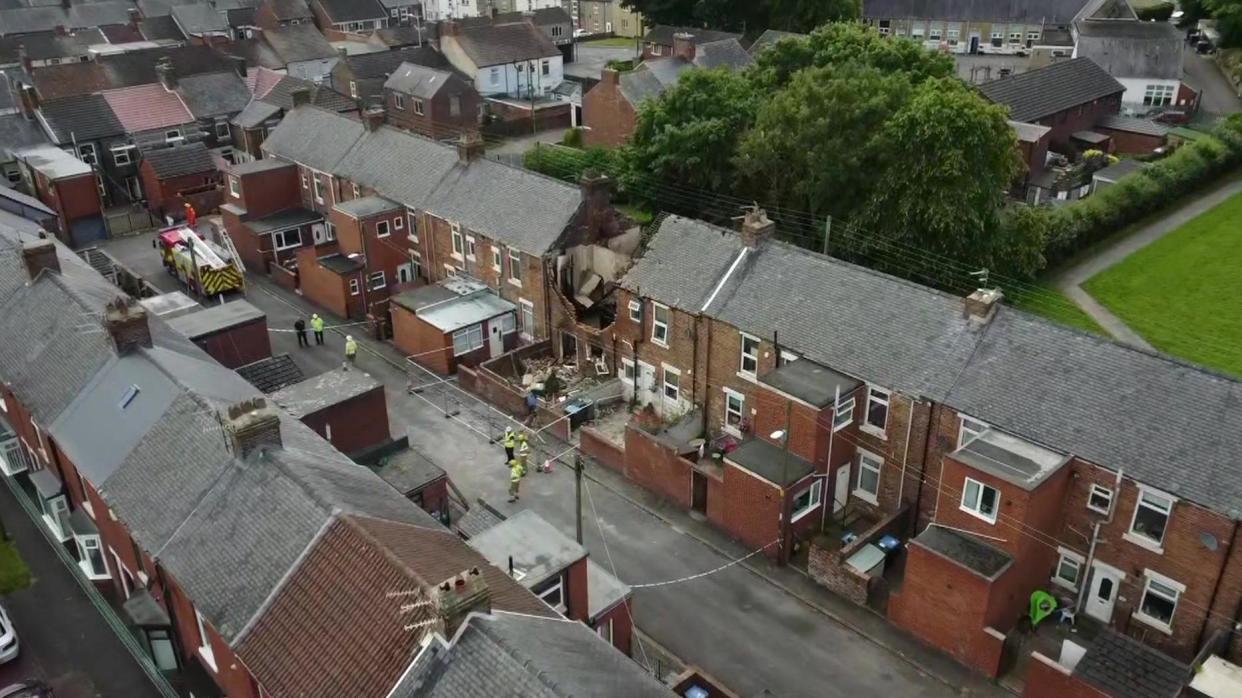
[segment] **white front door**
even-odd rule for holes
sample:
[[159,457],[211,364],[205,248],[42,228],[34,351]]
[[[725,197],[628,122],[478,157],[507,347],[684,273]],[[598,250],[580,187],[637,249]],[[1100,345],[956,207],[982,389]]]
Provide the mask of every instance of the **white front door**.
[[494,358],[503,353],[503,336],[502,325],[497,318],[487,324],[489,324],[489,357]]
[[1097,561],[1093,565],[1092,575],[1084,610],[1091,616],[1105,623],[1110,623],[1118,592],[1120,583],[1126,575],[1115,568]]
[[834,514],[838,513],[845,507],[848,500],[850,480],[850,464],[846,463],[837,469],[834,490],[833,508],[832,510]]
[[656,403],[658,396],[656,382],[655,366],[639,361],[638,364],[638,382],[636,388],[639,404]]

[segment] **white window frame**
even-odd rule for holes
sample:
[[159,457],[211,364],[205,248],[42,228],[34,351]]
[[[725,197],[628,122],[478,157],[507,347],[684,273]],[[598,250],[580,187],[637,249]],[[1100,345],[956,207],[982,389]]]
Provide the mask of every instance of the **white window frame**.
[[408,239],[415,244],[419,244],[419,236],[417,226],[417,212],[412,209],[407,209],[406,216],[409,220],[409,229],[407,235]]
[[229,190],[230,196],[234,198],[239,198],[240,194],[239,179],[234,175],[230,175],[228,178]]
[[852,396],[839,402],[834,409],[833,424],[833,432],[839,431],[849,426],[853,423],[856,399]]
[[89,165],[94,165],[99,164],[97,151],[94,143],[82,143],[78,145],[78,158],[83,162]]
[[458,224],[454,223],[450,225],[452,248],[451,257],[458,260],[463,260],[465,245],[463,235]]
[[[723,431],[740,437],[742,432],[742,426],[745,419],[745,400],[746,396],[742,393],[729,389],[731,388],[723,387],[724,399],[724,410]],[[737,410],[731,409],[730,402],[731,399],[736,399],[737,403]],[[736,425],[730,425],[730,417],[736,415]]]
[[303,189],[309,189],[309,179],[308,172],[304,170],[300,170],[300,177],[301,185]]
[[110,150],[115,166],[124,166],[132,164],[133,161],[132,154],[136,146],[126,144],[111,146]]
[[957,442],[959,448],[963,446],[990,428],[988,424],[980,420],[975,419],[959,412],[960,423]]
[[628,316],[630,321],[635,322],[641,322],[642,318],[642,305],[641,301],[632,298],[628,303]]
[[385,288],[387,284],[385,271],[381,270],[370,272],[367,276],[367,288],[372,291],[381,290]]
[[[1070,549],[1058,546],[1059,557],[1053,572],[1051,582],[1069,590],[1077,591],[1082,580],[1085,563],[1085,557]],[[1067,564],[1073,567],[1075,572],[1073,581],[1066,579],[1061,575],[1062,567]]]
[[396,231],[403,231],[405,227],[405,216],[398,216],[392,219],[392,229]]
[[349,295],[354,296],[359,295],[361,291],[361,285],[357,276],[349,277]]
[[214,654],[206,627],[205,620],[196,607],[194,610],[197,628],[200,638],[200,643],[196,650],[201,659],[206,663],[213,672],[217,672]]
[[[1185,585],[1150,569],[1144,569],[1145,578],[1143,590],[1139,598],[1133,614],[1135,619],[1160,631],[1167,634],[1172,634],[1172,625],[1180,600],[1186,589]],[[1148,614],[1142,609],[1149,593],[1154,593],[1159,597],[1172,603],[1173,609],[1167,622]],[[1163,589],[1153,589],[1153,584],[1165,588]]]
[[164,135],[166,144],[173,144],[183,142],[185,139],[180,129],[168,129]]
[[[78,567],[87,578],[93,581],[111,579],[106,560],[106,556],[100,536],[96,534],[89,535],[74,536],[75,542],[79,556]],[[93,543],[94,548],[98,553],[103,566],[103,573],[96,571],[90,563],[90,553],[88,547],[89,543]]]
[[[1129,528],[1123,538],[1140,546],[1159,553],[1163,553],[1163,541],[1167,534],[1173,508],[1176,503],[1176,498],[1169,494],[1141,485],[1138,488],[1136,501]],[[1136,532],[1134,528],[1140,508],[1146,508],[1165,514],[1165,523],[1160,540],[1155,540],[1144,533]],[[1147,496],[1156,499],[1162,499],[1168,501],[1167,508],[1163,511],[1153,503],[1145,504],[1144,500]]]
[[[564,586],[564,580],[562,576],[558,576],[555,582],[544,589],[537,594],[541,601],[558,612],[563,614],[567,612],[566,597]],[[559,595],[560,601],[555,605],[547,601],[547,597],[552,595],[554,591]]]
[[325,199],[323,193],[323,186],[317,173],[313,173],[311,177],[313,194],[314,200],[320,204],[325,204]]
[[500,320],[499,320],[502,331],[502,335],[506,335],[511,334],[517,331],[516,313],[513,310],[500,316]]
[[68,522],[69,500],[66,494],[61,493],[49,498],[39,497],[41,505],[40,511],[41,517],[46,527],[55,535],[59,542],[67,542],[72,535],[72,531],[67,530],[67,526],[63,527],[56,516],[58,507],[53,504],[59,502],[63,509],[66,522]]
[[[519,320],[520,336],[526,339],[531,339],[534,335],[534,327],[536,320],[533,302],[525,299],[519,298],[519,311],[518,316]],[[526,323],[526,318],[529,313],[530,323]]]
[[[997,520],[1001,503],[1001,494],[998,488],[992,486],[970,477],[965,477],[961,491],[962,495],[959,505],[959,509],[975,517],[994,525]],[[995,493],[994,498],[993,511],[989,514],[981,511],[985,490],[990,490]],[[972,484],[977,487],[976,495],[973,499],[969,498],[969,491]]]
[[[483,333],[482,324],[471,325],[453,332],[451,336],[454,356],[460,356],[483,347]],[[459,338],[463,348],[459,349]]]
[[503,266],[503,259],[501,251],[498,246],[492,245],[492,269],[498,273],[502,272]]
[[[756,379],[760,353],[760,339],[744,332],[739,332],[739,366],[738,375],[743,378]],[[747,343],[753,343],[753,353],[747,353]]]
[[[295,248],[302,245],[301,232],[299,228],[292,228],[284,230],[278,231],[272,233],[273,247],[274,251],[282,251]],[[297,238],[297,243],[288,243],[287,238],[290,233],[296,234]]]
[[385,220],[381,220],[376,222],[375,226],[376,236],[378,238],[388,237],[391,233],[389,221]]
[[510,248],[508,252],[509,266],[508,282],[518,287],[522,287],[522,269],[521,252]]
[[793,499],[794,500],[809,492],[810,496],[806,505],[799,509],[792,509],[792,500],[791,505],[790,523],[794,523],[819,508],[823,502],[823,480],[815,476],[811,485],[808,489],[798,493]]
[[394,106],[396,110],[405,110],[405,98],[403,94],[399,92],[394,91],[393,98]]
[[[881,438],[886,438],[886,431],[891,409],[892,397],[891,391],[878,386],[867,384],[867,399],[863,422],[860,429]],[[884,425],[876,426],[871,423],[871,415],[873,403],[884,406]]]
[[425,106],[423,100],[416,98],[413,101],[413,111],[415,115],[421,116],[425,115]]
[[[681,373],[680,369],[666,364],[662,364],[662,369],[661,382],[662,388],[661,393],[665,401],[675,405],[680,403],[680,381]],[[670,373],[676,377],[675,385],[669,386],[668,378]],[[670,387],[674,395],[670,396]]]
[[[1113,502],[1113,493],[1112,489],[1094,482],[1089,489],[1086,502],[1086,508],[1091,511],[1105,515],[1109,514],[1111,510]],[[1100,496],[1107,500],[1104,508],[1093,505],[1092,501],[1095,496]]]
[[465,239],[466,245],[465,249],[466,253],[466,259],[470,261],[476,261],[477,243],[476,238],[472,235],[467,235]]
[[613,644],[613,623],[611,617],[607,617],[601,622],[597,622],[596,633],[609,644]]
[[[858,449],[858,471],[852,491],[852,494],[862,500],[878,506],[878,496],[882,483],[881,479],[884,459],[881,455],[862,449]],[[876,490],[872,492],[863,487],[862,474],[864,470],[875,474]],[[870,460],[875,462],[868,462]]]
[[619,370],[619,378],[625,384],[634,386],[637,374],[636,364],[633,359],[625,358],[621,358],[621,366]]
[[[652,321],[650,339],[652,343],[665,348],[669,348],[669,322],[671,318],[669,314],[669,306],[652,301]],[[660,321],[659,317],[662,310],[666,318]]]

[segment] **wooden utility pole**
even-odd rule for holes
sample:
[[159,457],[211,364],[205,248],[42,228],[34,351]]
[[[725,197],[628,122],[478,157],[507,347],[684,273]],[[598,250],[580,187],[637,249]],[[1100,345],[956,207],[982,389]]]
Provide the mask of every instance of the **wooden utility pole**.
[[579,544],[583,544],[583,524],[582,491],[583,481],[584,461],[580,454],[575,453],[574,458],[576,503],[576,539]]

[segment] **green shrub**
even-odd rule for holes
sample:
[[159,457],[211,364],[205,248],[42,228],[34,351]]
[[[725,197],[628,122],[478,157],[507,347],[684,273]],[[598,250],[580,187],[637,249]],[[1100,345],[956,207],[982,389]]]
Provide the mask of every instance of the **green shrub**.
[[1136,14],[1140,20],[1164,22],[1169,20],[1175,9],[1173,2],[1162,2],[1148,6],[1135,8]]
[[562,144],[568,147],[575,148],[581,148],[583,143],[583,130],[580,128],[574,128],[567,131],[564,135],[562,140]]
[[598,147],[581,150],[557,145],[539,145],[524,154],[524,166],[528,169],[570,182],[576,183],[581,179],[582,173],[588,169],[611,175],[617,171],[618,165],[616,151]]

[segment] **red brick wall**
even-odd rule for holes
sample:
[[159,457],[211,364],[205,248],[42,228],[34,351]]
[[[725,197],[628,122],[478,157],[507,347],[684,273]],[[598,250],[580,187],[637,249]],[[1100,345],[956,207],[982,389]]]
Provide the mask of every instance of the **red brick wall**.
[[443,477],[426,485],[415,495],[411,497],[425,511],[436,516],[447,510],[449,505],[449,499],[447,479]]
[[[470,86],[462,81],[456,81],[446,89],[443,88],[433,101],[424,101],[422,117],[414,112],[414,97],[405,94],[404,109],[397,109],[394,97],[394,90],[384,89],[385,114],[388,122],[396,127],[413,131],[432,138],[447,138],[459,136],[466,131],[478,128],[480,97]],[[457,117],[451,114],[449,98],[455,94],[460,100],[460,109]]]
[[626,477],[647,489],[670,499],[682,508],[690,508],[690,477],[691,463],[679,457],[669,449],[641,430],[633,426],[627,426],[625,434]]
[[456,365],[453,357],[452,340],[438,329],[426,323],[409,310],[399,305],[392,304],[393,344],[406,356],[416,356],[415,361],[439,375],[448,375],[453,372]]
[[1148,154],[1165,145],[1167,138],[1162,136],[1155,136],[1139,134],[1096,126],[1093,130],[1111,137],[1113,146],[1112,152],[1116,154]]
[[586,557],[570,566],[564,573],[567,611],[566,616],[572,620],[587,621],[589,617],[589,604]]
[[[139,168],[139,173],[149,209],[158,216],[169,214],[178,215],[185,201],[181,196],[182,192],[202,192],[206,189],[211,189],[214,193],[220,185],[220,174],[214,171],[161,180],[155,173],[148,162],[144,160]],[[221,203],[219,195],[204,198],[195,194],[195,201],[209,203],[204,207],[195,207],[200,216],[207,214]]]
[[225,641],[208,625],[207,630],[216,668],[213,672],[200,657],[197,650],[200,645],[200,641],[193,604],[175,580],[165,573],[164,578],[168,581],[176,627],[184,657],[188,661],[198,661],[208,675],[212,677],[223,693],[231,698],[259,698],[259,690],[246,668],[232,652]]
[[265,252],[265,243],[270,243],[270,238],[260,238],[254,235],[236,214],[224,210],[221,214],[222,222],[241,259],[248,269],[262,273],[266,273],[268,256]]
[[195,338],[194,343],[205,351],[218,362],[229,368],[237,368],[271,356],[270,336],[268,330],[266,318],[261,318],[251,322],[203,337]]
[[630,655],[633,630],[631,612],[626,606],[628,600],[617,605],[599,616],[596,620],[596,628],[608,621],[612,622],[612,645],[628,657]]
[[[372,390],[363,394],[302,417],[302,422],[327,439],[340,451],[349,454],[387,442],[390,438],[385,392],[382,386],[377,386]],[[331,434],[328,438],[329,426]]]
[[[296,251],[300,288],[305,297],[312,302],[326,309],[332,314],[349,319],[359,319],[365,316],[361,290],[364,280],[361,271],[343,275],[338,274],[324,267],[318,262],[319,258],[337,252],[336,243],[330,243],[325,245],[302,247]],[[359,293],[355,295],[349,293],[349,278],[354,278],[358,280]]]
[[101,205],[94,175],[90,174],[55,181],[51,181],[41,174],[36,173],[35,182],[38,198],[59,214],[61,229],[64,233],[63,241],[69,242],[70,224],[78,219],[100,215]]
[[1050,127],[1049,142],[1050,150],[1066,153],[1074,149],[1069,139],[1074,132],[1092,129],[1101,116],[1120,113],[1121,95],[1118,94],[1110,97],[1098,99],[1089,104],[1073,107],[1039,120],[1035,123]]
[[[711,521],[752,550],[769,544],[781,537],[781,514],[786,502],[777,487],[737,467],[725,464],[721,492],[723,500],[723,519]],[[764,554],[776,560],[781,554],[781,545],[771,545],[764,550]]]
[[235,204],[246,210],[251,219],[261,218],[272,213],[300,205],[301,200],[297,167],[291,164],[289,166],[248,173],[238,177],[239,196],[233,198],[226,181],[225,192],[225,202]]
[[600,434],[594,429],[588,426],[582,426],[579,431],[580,447],[583,453],[618,472],[624,472],[626,453],[623,447],[619,446]]
[[1094,688],[1073,677],[1071,672],[1058,664],[1055,660],[1036,652],[1031,655],[1025,679],[1023,698],[1112,698],[1109,694]]
[[636,124],[636,113],[634,108],[622,95],[619,88],[619,74],[615,71],[605,68],[600,82],[583,95],[582,103],[585,145],[592,146],[616,147],[625,143],[633,132]]

